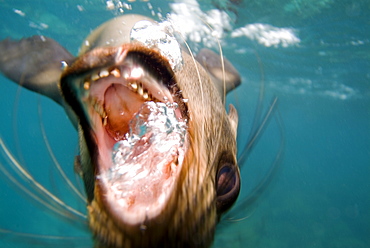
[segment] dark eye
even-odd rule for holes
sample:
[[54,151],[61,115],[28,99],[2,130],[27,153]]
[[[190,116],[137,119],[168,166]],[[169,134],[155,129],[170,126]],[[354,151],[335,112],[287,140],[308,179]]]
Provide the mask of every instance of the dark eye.
[[224,212],[230,208],[236,200],[239,194],[240,188],[240,176],[238,168],[236,165],[229,163],[224,163],[218,171],[216,179],[217,208],[217,212],[220,214]]

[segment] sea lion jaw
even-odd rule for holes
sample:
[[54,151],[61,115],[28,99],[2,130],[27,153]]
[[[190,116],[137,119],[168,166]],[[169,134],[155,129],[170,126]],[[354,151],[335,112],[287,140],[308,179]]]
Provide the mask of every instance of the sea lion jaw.
[[[127,44],[113,48],[98,48],[82,56],[66,70],[62,77],[61,88],[67,102],[76,112],[82,130],[80,140],[84,139],[88,152],[83,153],[90,159],[81,158],[82,161],[90,161],[92,165],[82,164],[84,174],[93,172],[96,179],[95,185],[99,187],[107,210],[117,221],[119,225],[140,225],[148,219],[154,218],[162,212],[176,184],[185,152],[187,109],[168,61],[156,51],[137,44]],[[141,126],[137,127],[131,122],[138,121],[147,128],[153,128],[148,126],[146,118],[150,118],[151,111],[172,111],[172,116],[161,115],[165,118],[169,118],[165,124],[171,119],[178,130],[172,130],[171,136],[167,137],[172,145],[158,149],[155,136],[160,134],[149,131],[142,133],[135,133],[135,128],[144,128]],[[113,151],[118,142],[131,143],[130,154],[125,155],[124,161],[114,159],[122,152],[118,147],[114,155]]]

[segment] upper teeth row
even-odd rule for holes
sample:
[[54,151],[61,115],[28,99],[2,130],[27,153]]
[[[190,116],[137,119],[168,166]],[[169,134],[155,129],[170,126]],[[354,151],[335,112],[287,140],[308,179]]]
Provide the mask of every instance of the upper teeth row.
[[131,82],[128,84],[132,90],[142,96],[144,99],[149,101],[153,99],[152,98],[151,94],[149,94],[147,90],[143,88],[143,87],[142,83],[138,83],[134,81],[135,82]]
[[[119,68],[114,68],[108,69],[104,68],[97,72],[94,72],[90,77],[85,79],[83,86],[85,90],[89,90],[91,85],[91,82],[94,82],[100,79],[105,78],[111,75],[115,77],[116,78],[120,78],[121,76],[121,72]],[[142,96],[145,100],[149,101],[153,99],[151,94],[145,89],[143,87],[142,83],[136,81],[132,81],[132,82],[127,83],[128,88]]]

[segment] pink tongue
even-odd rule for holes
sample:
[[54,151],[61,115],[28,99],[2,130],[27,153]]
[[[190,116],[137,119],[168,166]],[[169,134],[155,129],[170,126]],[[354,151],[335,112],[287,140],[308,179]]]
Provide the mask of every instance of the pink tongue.
[[141,97],[137,94],[126,88],[125,86],[117,84],[113,84],[105,91],[104,102],[105,100],[104,107],[107,114],[107,121],[106,130],[112,138],[116,140],[116,141],[124,139],[125,134],[129,131],[128,128],[129,121],[131,120],[138,111],[141,106],[144,102]]

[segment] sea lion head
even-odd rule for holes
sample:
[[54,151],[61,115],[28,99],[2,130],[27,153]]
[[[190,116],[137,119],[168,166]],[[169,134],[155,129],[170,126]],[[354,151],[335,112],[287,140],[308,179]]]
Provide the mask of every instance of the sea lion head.
[[168,29],[161,31],[164,38],[134,38],[133,30],[150,32],[163,30],[152,19],[136,15],[126,15],[107,22],[98,27],[85,41],[79,57],[67,67],[62,76],[60,87],[65,100],[72,109],[78,118],[80,153],[77,163],[84,182],[88,200],[89,222],[96,238],[97,244],[101,246],[126,247],[160,246],[167,247],[203,247],[211,245],[216,224],[221,216],[234,202],[239,194],[240,184],[240,176],[236,156],[236,142],[237,112],[232,106],[228,115],[224,107],[223,96],[206,68],[199,64],[189,51],[184,51]]

